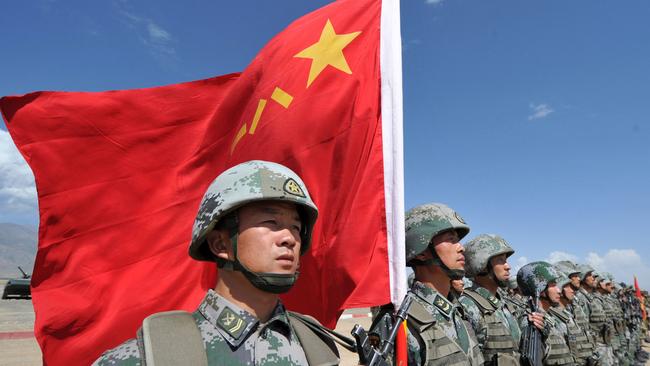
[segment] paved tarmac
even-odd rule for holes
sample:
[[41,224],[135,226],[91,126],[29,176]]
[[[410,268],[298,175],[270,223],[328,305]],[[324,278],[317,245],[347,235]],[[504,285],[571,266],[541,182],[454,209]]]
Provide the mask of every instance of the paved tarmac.
[[[11,300],[0,300],[0,366],[31,366],[42,365],[42,358],[40,349],[33,335],[34,313],[31,300],[9,299]],[[370,325],[369,309],[347,309],[337,324],[336,331],[349,337],[352,327],[356,324],[360,324],[367,330]],[[339,347],[341,358],[341,365],[346,366],[357,365],[359,357],[355,354]],[[6,281],[0,280],[0,292],[4,287]],[[644,343],[644,349],[650,352],[650,345]],[[650,361],[645,364],[650,366]]]

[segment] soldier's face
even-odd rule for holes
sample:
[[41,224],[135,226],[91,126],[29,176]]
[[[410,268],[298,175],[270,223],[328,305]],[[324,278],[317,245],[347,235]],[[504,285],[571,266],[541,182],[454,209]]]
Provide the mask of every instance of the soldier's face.
[[432,238],[431,244],[443,263],[451,269],[464,269],[465,259],[463,254],[464,250],[457,233],[455,230],[450,230],[437,235]]
[[574,275],[570,277],[571,284],[576,288],[579,288],[580,286],[580,277],[578,274],[574,274]]
[[573,300],[575,293],[575,292],[571,286],[572,285],[568,284],[564,286],[562,290],[563,292],[565,297],[569,302]]
[[507,281],[510,277],[510,267],[507,261],[507,254],[501,254],[496,256],[495,256],[490,259],[490,264],[494,274],[495,278],[499,281]]
[[592,273],[590,271],[585,277],[585,281],[584,279],[585,284],[592,288],[596,287],[595,286],[595,279]]
[[[238,210],[239,230],[237,248],[239,261],[254,272],[262,272],[284,274],[292,274],[296,272],[299,265],[301,242],[300,234],[301,228],[301,221],[295,205],[291,203],[271,201],[262,201],[249,204]],[[229,252],[232,256],[232,247]]]
[[555,282],[551,282],[547,287],[547,295],[549,299],[552,303],[559,303],[560,299],[560,290],[556,284]]

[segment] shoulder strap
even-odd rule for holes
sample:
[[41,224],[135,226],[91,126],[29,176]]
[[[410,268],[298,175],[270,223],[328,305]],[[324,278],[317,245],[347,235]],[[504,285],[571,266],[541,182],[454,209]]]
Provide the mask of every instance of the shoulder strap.
[[473,300],[477,304],[483,315],[493,313],[496,309],[493,304],[492,304],[486,299],[478,293],[470,289],[465,289],[463,294]]
[[[321,328],[325,328],[314,319],[305,315],[300,314],[288,311],[287,313],[293,328],[303,348],[309,365],[327,366],[332,365],[339,365],[340,361],[338,351],[331,337]],[[313,328],[321,329],[320,332]]]
[[411,305],[408,311],[408,320],[416,321],[422,325],[428,325],[435,322],[434,316],[418,301],[414,300]]
[[143,361],[146,366],[168,366],[184,364],[202,366],[208,365],[202,337],[191,313],[183,311],[171,311],[153,314],[144,319],[142,326],[138,333],[138,343],[142,345],[143,351]]

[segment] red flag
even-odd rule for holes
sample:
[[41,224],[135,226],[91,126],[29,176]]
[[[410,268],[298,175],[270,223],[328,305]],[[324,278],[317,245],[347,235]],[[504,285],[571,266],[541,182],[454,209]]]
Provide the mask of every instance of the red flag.
[[306,183],[321,213],[316,227],[313,248],[302,260],[300,280],[284,299],[287,307],[316,316],[328,326],[333,326],[343,308],[377,305],[399,299],[404,292],[402,163],[401,128],[401,71],[399,35],[399,8],[396,1],[350,0],[333,3],[297,20],[268,43],[241,75],[233,75],[157,88],[93,93],[40,92],[0,99],[0,107],[14,141],[34,172],[40,209],[39,245],[32,283],[36,319],[35,330],[46,364],[88,364],[104,351],[133,336],[143,318],[154,312],[176,309],[192,311],[215,280],[215,266],[191,260],[187,254],[193,220],[201,198],[209,183],[223,170],[246,160],[259,159],[279,162],[295,170]]
[[646,321],[647,315],[647,313],[645,307],[645,299],[642,294],[640,288],[638,284],[637,278],[638,277],[634,276],[634,286],[636,291],[635,296],[639,299],[642,315],[642,319]]

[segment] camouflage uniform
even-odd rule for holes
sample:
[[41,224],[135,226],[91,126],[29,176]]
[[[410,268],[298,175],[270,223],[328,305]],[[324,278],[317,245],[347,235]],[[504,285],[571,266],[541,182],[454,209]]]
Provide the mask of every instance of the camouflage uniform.
[[[94,365],[143,365],[146,359],[156,355],[169,364],[176,354],[168,351],[170,343],[159,342],[162,338],[181,349],[193,349],[187,354],[207,361],[207,365],[307,365],[313,359],[309,356],[326,356],[328,364],[338,364],[338,352],[331,339],[305,325],[304,317],[287,312],[279,300],[268,320],[263,323],[258,319],[211,289],[193,314],[184,313],[186,321],[182,326],[188,326],[195,332],[196,340],[189,342],[174,336],[170,328],[148,327],[146,322],[153,317],[165,318],[168,314],[160,313],[148,318],[138,332],[138,337],[104,353]],[[310,247],[312,230],[315,223],[318,211],[300,177],[288,168],[276,163],[261,161],[249,161],[228,169],[217,177],[208,188],[201,202],[194,224],[189,251],[190,257],[201,261],[216,262],[221,271],[240,271],[254,287],[268,293],[279,294],[290,289],[297,277],[297,272],[292,274],[252,272],[239,259],[237,250],[239,230],[239,208],[255,201],[276,201],[293,203],[300,218],[300,255],[304,254]],[[217,227],[229,234],[234,259],[217,258],[208,247],[207,235]],[[314,320],[308,320],[315,327],[321,326]]]
[[[409,366],[422,365],[483,365],[483,360],[474,333],[463,318],[462,310],[451,292],[448,298],[427,284],[422,283],[416,276],[409,292],[415,297],[408,312],[408,362]],[[410,267],[425,266],[433,266],[441,268],[448,278],[462,278],[463,270],[449,269],[437,255],[431,243],[432,239],[437,235],[454,229],[460,239],[469,232],[469,228],[460,216],[446,205],[434,203],[419,206],[406,213],[406,262]],[[393,325],[392,306],[384,306],[373,323],[370,333],[375,334],[384,339],[388,336],[388,331]],[[420,254],[430,250],[433,259],[422,261],[416,258]]]
[[[518,322],[514,314],[508,309],[506,301],[502,298],[503,291],[494,295],[474,281],[474,285],[466,290],[460,300],[472,326],[475,331],[485,359],[489,363],[508,364],[518,364],[520,356],[518,352],[521,332]],[[483,234],[472,240],[465,245],[466,272],[468,277],[473,278],[480,274],[486,274],[490,258],[502,254],[510,255],[515,252],[501,237],[494,235],[487,235]]]
[[606,315],[601,301],[596,301],[595,292],[590,292],[585,289],[585,279],[590,272],[594,269],[586,265],[579,266],[582,285],[576,293],[575,296],[578,301],[577,303],[582,304],[584,313],[586,314],[589,320],[589,328],[591,335],[595,342],[595,351],[601,366],[607,366],[614,365],[614,361],[613,350],[609,344],[611,335],[607,321]]
[[[415,280],[410,290],[415,296],[409,312],[407,323],[408,329],[408,365],[483,365],[483,359],[473,330],[463,318],[462,309],[455,298],[448,299],[433,289]],[[393,325],[392,312],[390,307],[384,307],[370,329],[382,339],[386,339],[389,335],[388,331]]]
[[[497,291],[498,297],[504,300],[507,308],[513,315],[516,319],[520,319],[524,317],[526,312],[528,308],[526,301],[520,294],[516,293],[509,294],[504,288],[499,287]],[[509,279],[508,288],[513,290],[519,288],[516,282],[516,278],[513,277]]]
[[[589,331],[589,322],[580,302],[579,297],[574,295],[573,299],[563,308],[570,316],[570,320],[563,319],[562,312],[558,311],[560,314],[556,314],[567,326],[567,333],[568,337],[567,342],[569,345],[578,365],[590,365],[595,363],[598,358],[594,355],[595,343]],[[569,276],[579,275],[580,271],[574,263],[568,261],[564,261],[555,264],[562,276],[562,280],[557,283],[561,290],[564,286],[569,285],[575,290],[577,290],[570,282]],[[561,306],[558,306],[558,310],[562,310]]]
[[[306,356],[289,320],[283,305],[279,302],[267,323],[261,323],[257,318],[218,295],[214,291],[210,290],[196,311],[192,314],[202,336],[209,365],[307,365]],[[143,350],[136,339],[131,339],[119,346],[104,353],[93,365],[101,366],[116,365],[130,366],[143,365]]]
[[[568,324],[570,317],[568,313],[563,311],[559,311],[550,307],[544,315],[545,329],[546,330],[542,331],[545,351],[543,361],[544,365],[574,365],[576,362],[573,355],[568,341],[575,341],[570,335]],[[545,291],[549,292],[549,284],[553,282],[558,283],[561,278],[560,273],[550,264],[546,262],[541,261],[529,263],[523,266],[517,273],[517,280],[524,295],[531,296],[535,299],[539,298],[541,293]],[[528,324],[529,327],[533,325]]]

